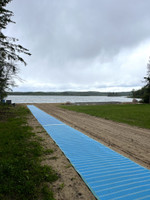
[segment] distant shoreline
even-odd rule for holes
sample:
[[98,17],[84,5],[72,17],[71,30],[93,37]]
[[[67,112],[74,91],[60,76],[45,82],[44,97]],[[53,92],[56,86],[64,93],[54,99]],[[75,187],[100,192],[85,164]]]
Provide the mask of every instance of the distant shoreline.
[[68,92],[12,92],[7,95],[19,95],[34,96],[111,96],[109,97],[117,96],[115,97],[124,96],[131,97],[132,93],[130,92],[96,92],[92,91],[84,92],[80,92],[72,91],[74,92],[70,91],[72,92],[68,91],[70,92],[66,91]]

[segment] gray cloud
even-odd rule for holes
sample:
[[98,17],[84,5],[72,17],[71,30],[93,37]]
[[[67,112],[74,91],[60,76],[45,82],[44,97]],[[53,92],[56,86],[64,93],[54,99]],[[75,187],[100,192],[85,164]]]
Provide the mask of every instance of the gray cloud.
[[[14,20],[17,25],[10,25],[6,32],[20,39],[20,41],[25,47],[29,48],[32,54],[32,58],[26,58],[28,63],[28,68],[22,70],[21,76],[28,81],[32,79],[38,83],[49,84],[61,85],[65,89],[71,89],[72,85],[78,85],[78,88],[97,87],[97,85],[107,87],[115,86],[121,87],[141,85],[141,80],[146,70],[146,62],[148,58],[149,50],[148,46],[150,37],[150,28],[149,24],[150,14],[149,9],[150,5],[150,1],[146,0],[120,0],[57,0],[31,0],[13,0],[9,7],[15,13]],[[141,53],[146,51],[146,54]],[[138,57],[134,56],[135,53]]]

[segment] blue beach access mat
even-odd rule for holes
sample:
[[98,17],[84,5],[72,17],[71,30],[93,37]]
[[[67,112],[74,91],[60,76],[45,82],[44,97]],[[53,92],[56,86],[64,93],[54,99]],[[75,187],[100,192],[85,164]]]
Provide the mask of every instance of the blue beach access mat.
[[34,106],[30,105],[28,107],[31,111],[35,117],[44,128],[64,153],[65,155],[70,161],[76,170],[81,176],[84,181],[88,186],[96,198],[102,200],[150,200],[150,170],[147,169],[135,163],[129,159],[119,154],[100,143],[78,131],[72,128],[51,116]]

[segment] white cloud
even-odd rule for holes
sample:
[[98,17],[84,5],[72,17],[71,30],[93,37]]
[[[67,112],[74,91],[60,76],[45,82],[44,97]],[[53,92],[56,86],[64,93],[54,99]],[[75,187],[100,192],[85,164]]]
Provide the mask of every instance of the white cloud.
[[149,55],[150,49],[150,40],[146,40],[146,41],[138,45],[137,47],[128,49],[127,48],[123,49],[108,62],[101,62],[101,55],[89,61],[85,60],[73,62],[68,62],[58,69],[58,68],[48,67],[52,64],[45,61],[41,62],[38,58],[35,62],[33,66],[29,66],[22,71],[21,76],[26,82],[19,84],[20,86],[14,90],[23,90],[29,91],[33,90],[40,91],[38,90],[49,91],[76,90],[85,90],[108,91],[120,91],[120,89],[124,91],[129,91],[133,89],[139,89],[143,84],[142,82],[147,70],[146,66]]
[[15,15],[14,20],[18,23],[15,25],[10,25],[6,31],[8,34],[20,39],[20,43],[29,48],[32,55],[30,58],[25,58],[28,64],[27,68],[22,66],[20,75],[26,82],[22,83],[14,90],[24,90],[28,91],[35,90],[51,91],[74,90],[120,91],[121,90],[128,91],[134,88],[138,88],[143,85],[142,81],[146,73],[146,66],[150,52],[150,28],[149,24],[150,12],[149,13],[150,2],[145,0],[134,0],[130,1],[122,0],[95,0],[94,2],[91,0],[66,0],[62,1],[45,0],[41,2],[40,0],[34,0],[30,2],[30,7],[28,1],[18,0],[13,0],[9,7],[13,10]]

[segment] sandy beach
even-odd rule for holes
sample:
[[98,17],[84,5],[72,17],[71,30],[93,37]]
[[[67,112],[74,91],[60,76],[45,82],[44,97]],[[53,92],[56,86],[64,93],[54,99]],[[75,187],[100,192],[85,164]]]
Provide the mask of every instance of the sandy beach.
[[[72,127],[78,130],[92,138],[100,142],[119,153],[129,158],[135,162],[149,169],[150,169],[150,130],[136,127],[99,118],[95,117],[85,114],[62,109],[55,104],[50,104],[33,104],[36,106],[51,115],[62,121]],[[53,166],[60,175],[60,179],[54,184],[54,188],[56,195],[56,200],[66,200],[75,199],[73,200],[82,199],[95,199],[85,184],[66,158],[57,146],[46,132],[40,127],[38,123],[33,116],[29,123],[35,130],[40,128],[40,135],[44,140],[42,144],[47,146],[51,145],[55,150],[55,155],[58,159],[52,161],[49,156],[44,162]],[[57,187],[61,185],[61,189]]]

